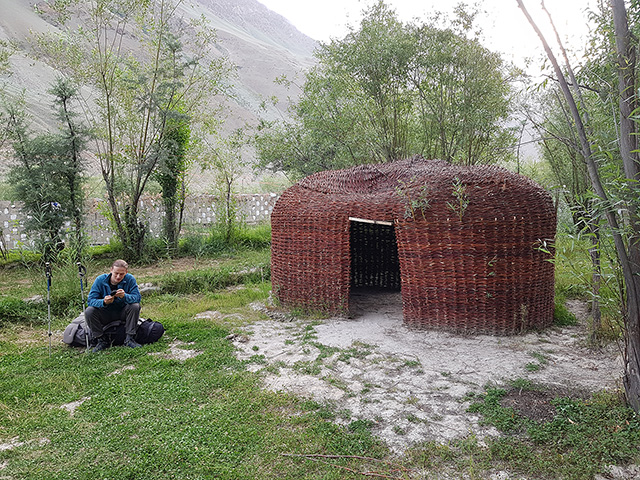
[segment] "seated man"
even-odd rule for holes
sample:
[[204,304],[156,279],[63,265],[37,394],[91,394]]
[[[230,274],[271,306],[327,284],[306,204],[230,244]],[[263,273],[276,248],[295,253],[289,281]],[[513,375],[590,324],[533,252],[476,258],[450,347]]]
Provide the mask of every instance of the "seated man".
[[126,337],[123,345],[132,348],[141,347],[135,340],[140,312],[140,303],[141,297],[136,280],[133,275],[128,273],[128,264],[123,260],[116,260],[113,264],[109,274],[99,275],[95,280],[88,295],[87,302],[88,306],[85,312],[86,322],[94,338],[99,341],[92,351],[97,352],[110,347],[110,341],[104,333],[104,328],[111,323],[121,321],[125,322],[125,329]]

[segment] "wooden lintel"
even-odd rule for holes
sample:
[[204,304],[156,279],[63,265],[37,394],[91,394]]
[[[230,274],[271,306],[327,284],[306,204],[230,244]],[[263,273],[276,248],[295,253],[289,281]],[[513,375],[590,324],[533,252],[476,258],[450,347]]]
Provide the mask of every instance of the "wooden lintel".
[[388,226],[392,226],[393,224],[392,222],[377,220],[366,219],[354,217],[347,218],[351,221],[359,222],[364,223],[376,224]]

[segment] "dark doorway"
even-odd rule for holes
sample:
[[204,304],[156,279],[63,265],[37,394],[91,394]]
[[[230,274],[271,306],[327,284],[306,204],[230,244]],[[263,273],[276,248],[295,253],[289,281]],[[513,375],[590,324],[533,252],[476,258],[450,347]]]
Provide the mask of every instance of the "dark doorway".
[[351,288],[367,287],[372,288],[380,288],[399,291],[401,287],[398,251],[394,226],[387,222],[376,222],[358,219],[358,220],[351,219],[350,224],[351,281]]

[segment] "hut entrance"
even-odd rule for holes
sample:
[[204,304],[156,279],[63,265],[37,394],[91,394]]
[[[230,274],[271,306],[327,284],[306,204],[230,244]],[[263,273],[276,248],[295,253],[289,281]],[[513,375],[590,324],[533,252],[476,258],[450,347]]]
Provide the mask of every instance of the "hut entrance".
[[391,222],[383,222],[354,218],[350,218],[350,246],[351,262],[349,310],[351,318],[357,318],[370,311],[393,313],[402,312],[400,269],[395,229]]
[[350,217],[351,288],[382,289],[400,291],[401,286],[400,279],[400,271],[397,244],[394,225],[390,222],[374,221]]

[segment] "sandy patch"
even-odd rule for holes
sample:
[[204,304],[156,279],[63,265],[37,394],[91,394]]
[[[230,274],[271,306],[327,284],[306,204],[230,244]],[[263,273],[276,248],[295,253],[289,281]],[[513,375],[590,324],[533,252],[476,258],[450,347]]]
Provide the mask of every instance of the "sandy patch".
[[[51,443],[48,438],[41,438],[36,440],[32,440],[25,442],[19,441],[19,437],[15,437],[4,443],[0,443],[0,452],[2,451],[9,450],[20,447],[27,444],[32,444],[36,442],[41,446]],[[0,469],[5,468],[9,463],[5,461],[6,462],[0,463]]]
[[599,350],[587,349],[584,326],[551,329],[514,337],[464,336],[441,332],[409,329],[402,321],[400,294],[385,293],[373,296],[363,295],[352,298],[352,318],[332,318],[316,322],[296,320],[281,316],[252,324],[244,342],[232,337],[241,359],[256,358],[249,368],[262,373],[266,388],[278,391],[286,391],[332,403],[342,414],[340,421],[346,423],[359,419],[373,421],[373,429],[395,452],[402,452],[412,444],[429,440],[444,442],[474,434],[479,438],[498,434],[495,429],[479,425],[479,417],[466,411],[474,396],[482,395],[486,384],[501,385],[513,379],[525,379],[564,391],[568,388],[581,393],[618,388],[622,370],[615,345]]
[[182,348],[186,346],[192,345],[195,343],[191,342],[186,343],[176,339],[174,339],[169,345],[169,353],[161,352],[153,352],[149,354],[159,356],[166,359],[172,360],[176,360],[182,362],[195,357],[204,352],[197,350]]
[[7,442],[5,443],[0,443],[0,451],[10,450],[17,447],[24,445],[24,442],[20,442],[18,437],[14,437]]
[[217,311],[211,311],[210,310],[203,312],[199,313],[194,316],[194,319],[203,319],[218,320],[223,318],[223,314]]
[[76,401],[61,405],[60,408],[68,411],[72,417],[74,414],[76,409],[86,401],[90,399],[92,397],[84,397]]
[[131,370],[135,370],[136,368],[136,366],[132,365],[128,365],[118,369],[117,369],[106,376],[108,377],[121,374],[125,371]]

